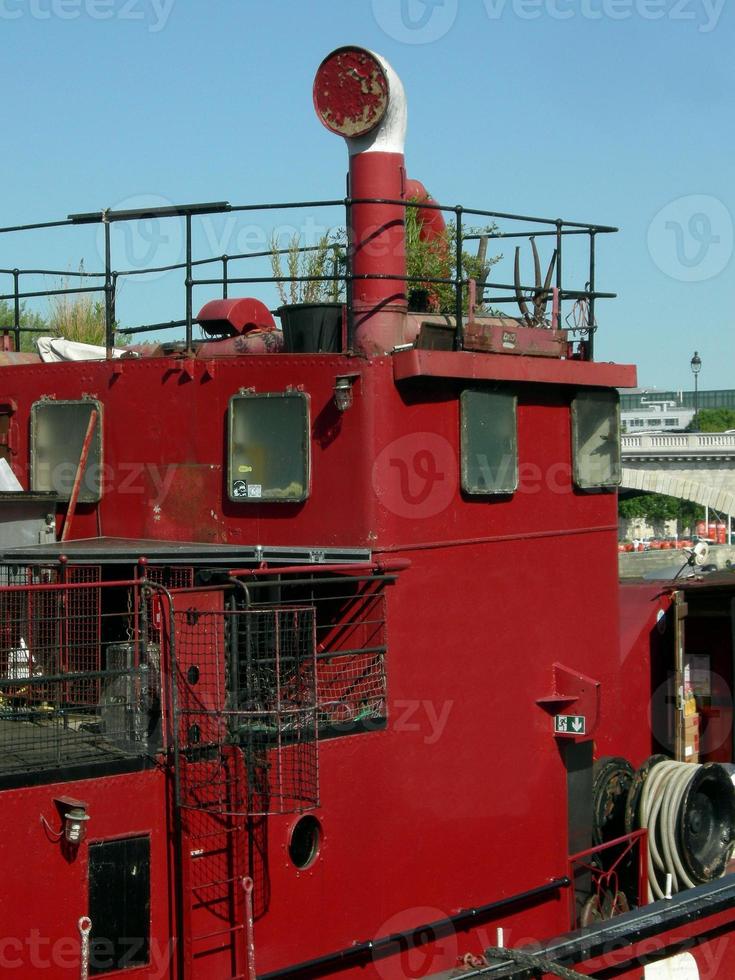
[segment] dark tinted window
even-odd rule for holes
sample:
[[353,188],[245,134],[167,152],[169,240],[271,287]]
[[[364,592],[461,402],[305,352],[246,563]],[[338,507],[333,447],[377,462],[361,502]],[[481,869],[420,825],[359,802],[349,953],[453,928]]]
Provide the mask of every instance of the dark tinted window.
[[464,390],[461,396],[460,408],[461,424],[461,466],[462,488],[466,493],[474,495],[507,494],[516,490],[518,482],[518,459],[516,425],[517,396],[504,392],[481,390]]
[[150,841],[148,837],[136,837],[125,839],[89,844],[89,914],[92,924],[90,940],[90,976],[147,964],[149,958],[150,932]]

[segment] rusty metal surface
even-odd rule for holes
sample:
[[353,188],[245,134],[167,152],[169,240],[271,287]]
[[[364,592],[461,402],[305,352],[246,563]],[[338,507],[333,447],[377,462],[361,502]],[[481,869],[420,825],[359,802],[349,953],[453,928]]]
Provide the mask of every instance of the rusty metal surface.
[[482,352],[561,358],[567,351],[567,336],[566,331],[543,329],[527,326],[522,326],[516,321],[496,318],[468,323],[464,335],[464,346],[466,350]]
[[365,135],[379,124],[386,112],[389,99],[389,83],[384,69],[371,53],[359,47],[344,47],[332,53],[322,62],[315,79],[313,94],[317,116],[326,128],[339,135],[350,138]]
[[40,355],[32,353],[5,351],[0,351],[0,367],[5,366],[11,366],[23,364],[41,364],[41,359]]

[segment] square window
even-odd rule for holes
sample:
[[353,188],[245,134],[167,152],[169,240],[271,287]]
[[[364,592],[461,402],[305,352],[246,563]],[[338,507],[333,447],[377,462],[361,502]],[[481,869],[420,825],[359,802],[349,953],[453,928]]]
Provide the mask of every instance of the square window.
[[584,489],[618,486],[621,481],[619,399],[616,392],[604,391],[580,392],[572,401],[572,424],[574,480],[577,486]]
[[462,392],[460,400],[461,456],[461,480],[463,492],[473,495],[509,494],[514,492],[518,487],[517,411],[517,396],[504,392],[469,389]]
[[228,462],[228,494],[231,501],[248,503],[305,501],[308,497],[310,468],[309,411],[308,396],[301,392],[260,394],[239,394],[230,399],[228,418],[229,443]]
[[102,436],[102,404],[93,398],[77,401],[44,400],[34,403],[31,408],[31,490],[38,492],[55,492],[61,500],[69,500],[81,458],[83,446],[93,410],[97,413],[80,486],[78,501],[82,503],[93,503],[101,500]]

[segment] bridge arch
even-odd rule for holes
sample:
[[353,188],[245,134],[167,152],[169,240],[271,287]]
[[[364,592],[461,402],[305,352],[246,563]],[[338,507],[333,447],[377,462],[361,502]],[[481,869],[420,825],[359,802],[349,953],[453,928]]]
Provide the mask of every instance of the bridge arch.
[[622,474],[621,488],[636,490],[667,495],[672,497],[691,501],[705,507],[709,507],[721,513],[735,515],[735,493],[691,479],[685,479],[661,470],[650,470],[642,468],[623,467]]

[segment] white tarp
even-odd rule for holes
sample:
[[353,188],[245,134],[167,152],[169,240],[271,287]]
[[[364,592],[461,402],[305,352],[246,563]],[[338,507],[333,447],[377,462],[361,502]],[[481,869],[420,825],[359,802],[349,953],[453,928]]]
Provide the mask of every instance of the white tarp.
[[[60,337],[39,337],[36,342],[41,359],[45,362],[100,360],[106,359],[106,347],[70,341]],[[138,356],[132,352],[114,347],[112,353],[113,357],[130,356]]]
[[0,491],[11,491],[18,492],[23,490],[22,486],[13,472],[10,466],[5,458],[0,458]]

